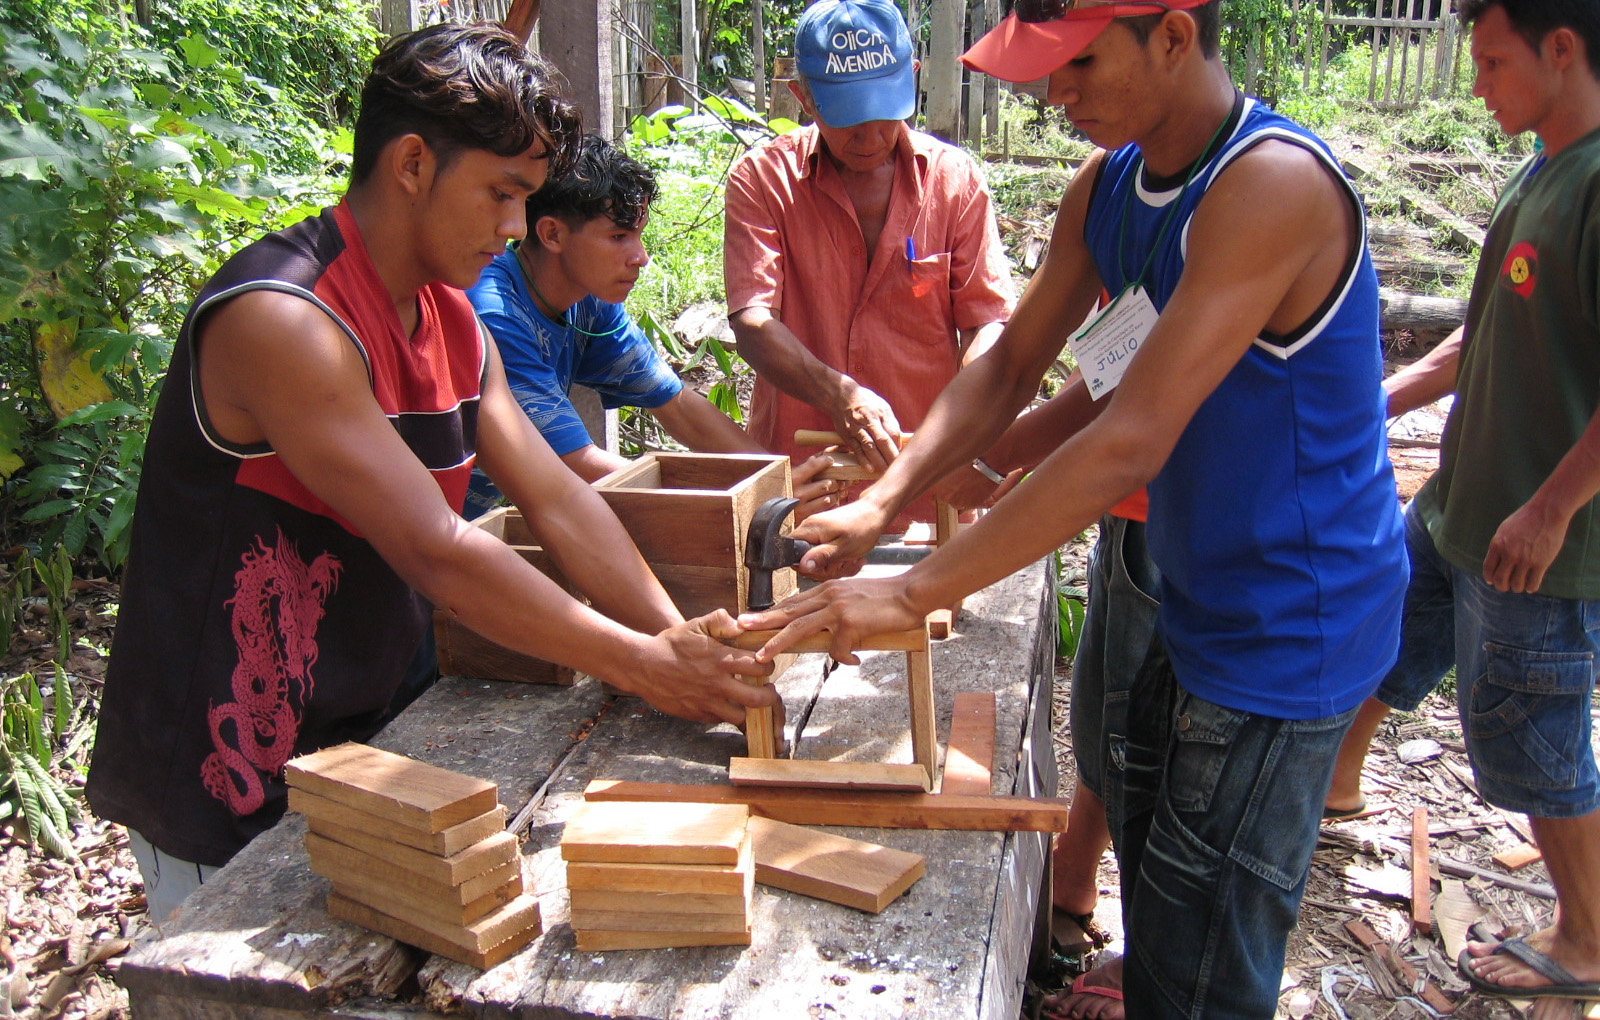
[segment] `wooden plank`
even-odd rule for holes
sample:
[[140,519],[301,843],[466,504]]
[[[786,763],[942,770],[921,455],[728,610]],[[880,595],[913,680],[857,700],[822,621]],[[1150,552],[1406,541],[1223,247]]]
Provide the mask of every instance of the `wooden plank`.
[[489,812],[498,804],[496,784],[369,746],[351,742],[298,757],[286,763],[286,779],[289,785],[419,831],[434,833]]
[[506,959],[531,942],[542,932],[538,901],[530,896],[519,896],[490,917],[462,930],[437,929],[416,925],[334,892],[328,896],[328,913],[335,918],[364,927],[425,950],[484,970]]
[[742,914],[749,910],[749,898],[742,894],[670,893],[644,893],[633,891],[617,891],[598,889],[570,889],[570,904],[573,911],[627,912],[634,911],[656,914]]
[[1510,849],[1496,853],[1491,858],[1499,865],[1509,871],[1516,871],[1542,860],[1542,854],[1538,847],[1530,844],[1521,844]]
[[436,610],[434,614],[434,627],[440,673],[446,675],[571,687],[578,675],[574,669],[506,648],[483,637],[442,611]]
[[1396,952],[1391,944],[1359,919],[1345,922],[1344,927],[1358,943],[1375,954],[1393,974],[1406,990],[1412,994],[1417,994],[1438,1013],[1447,1015],[1454,1012],[1456,1004],[1446,996],[1413,966]]
[[821,788],[868,790],[908,790],[931,791],[931,781],[922,765],[869,762],[845,762],[735,757],[729,763],[729,782],[737,786]]
[[312,817],[308,820],[310,832],[415,874],[424,880],[454,886],[518,859],[518,839],[502,829],[484,840],[448,857],[432,854],[406,845],[375,837],[356,829]]
[[913,760],[924,772],[926,780],[925,789],[931,791],[936,776],[938,751],[936,709],[933,690],[932,666],[927,632],[923,629],[923,648],[906,654],[906,664]]
[[[854,651],[927,651],[927,631],[925,622],[923,627],[902,631],[881,633],[863,638],[855,647]],[[821,631],[796,643],[786,651],[793,653],[828,652],[832,645],[832,634],[828,631]],[[777,630],[762,631],[744,631],[728,642],[734,646],[746,650],[756,651],[777,634]]]
[[758,883],[836,903],[877,914],[926,874],[924,856],[757,816],[750,821]]
[[643,911],[602,911],[573,908],[571,912],[571,926],[578,931],[601,931],[696,932],[730,933],[749,932],[750,926],[748,912],[724,913],[654,913]]
[[308,832],[305,844],[313,871],[356,898],[409,921],[422,916],[456,924],[466,924],[489,913],[523,892],[520,865],[514,861],[454,886],[424,880],[412,873],[386,864]]
[[1429,863],[1428,811],[1424,804],[1414,806],[1412,822],[1411,859],[1412,890],[1411,903],[1411,918],[1414,930],[1423,935],[1429,935],[1432,929],[1431,912],[1431,871]]
[[561,839],[561,853],[563,860],[586,862],[635,862],[679,864],[737,864],[746,841],[749,811],[739,804],[701,804],[591,803],[583,805],[566,824]]
[[888,828],[1066,832],[1068,801],[1060,798],[995,797],[813,790],[594,780],[585,789],[585,799],[594,802],[622,801],[748,805],[753,813],[794,824],[871,826]]
[[439,856],[453,856],[505,829],[505,809],[498,805],[480,815],[434,833],[423,832],[394,824],[387,819],[335,802],[300,789],[290,787],[288,803],[289,809],[305,815],[314,822],[327,822],[389,840]]
[[994,694],[989,692],[962,692],[955,695],[950,732],[940,786],[940,795],[986,795],[992,792],[992,769],[996,736],[996,702]]
[[566,883],[569,890],[599,890],[647,893],[694,893],[710,895],[739,895],[748,899],[753,890],[755,865],[752,842],[747,840],[736,865],[688,865],[674,864],[569,862],[565,865]]
[[722,946],[748,946],[752,942],[750,931],[725,933],[692,932],[597,931],[577,930],[576,935],[576,948],[581,952]]

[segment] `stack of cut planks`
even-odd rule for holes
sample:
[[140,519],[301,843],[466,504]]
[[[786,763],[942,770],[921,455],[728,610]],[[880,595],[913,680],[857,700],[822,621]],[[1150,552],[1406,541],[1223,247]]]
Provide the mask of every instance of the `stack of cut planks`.
[[751,943],[750,911],[755,871],[749,828],[749,809],[743,805],[616,803],[585,803],[567,823],[560,843],[571,901],[571,921],[580,951],[746,945]]
[[306,843],[313,872],[330,879],[329,914],[439,955],[483,969],[503,961],[541,934],[538,901],[524,893],[518,839],[507,831],[495,784],[360,744],[348,743],[297,758],[286,765],[290,808],[308,816]]

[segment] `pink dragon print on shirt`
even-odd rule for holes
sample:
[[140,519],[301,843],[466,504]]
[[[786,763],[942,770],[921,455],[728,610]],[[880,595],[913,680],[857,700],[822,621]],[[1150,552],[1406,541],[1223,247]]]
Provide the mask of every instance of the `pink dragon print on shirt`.
[[308,565],[280,529],[275,547],[256,539],[256,548],[245,553],[235,579],[235,595],[225,604],[232,609],[232,629],[240,657],[230,680],[234,702],[211,706],[208,715],[214,750],[200,766],[204,787],[238,816],[249,815],[265,803],[261,774],[276,776],[291,755],[303,717],[303,708],[315,690],[311,669],[318,657],[317,629],[323,617],[325,601],[336,587],[342,567],[336,557],[323,553]]

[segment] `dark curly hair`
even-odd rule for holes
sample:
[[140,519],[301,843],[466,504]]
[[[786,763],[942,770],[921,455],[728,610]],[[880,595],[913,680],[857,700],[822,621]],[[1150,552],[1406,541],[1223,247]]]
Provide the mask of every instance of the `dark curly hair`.
[[575,228],[599,216],[607,216],[620,227],[633,228],[642,222],[659,191],[655,177],[649,168],[599,136],[589,135],[581,139],[572,168],[561,177],[549,180],[527,199],[526,209],[529,237],[538,243],[533,227],[541,217],[552,216]]
[[1570,28],[1584,41],[1588,65],[1593,75],[1600,79],[1600,6],[1593,0],[1463,0],[1458,9],[1458,18],[1464,24],[1471,25],[1491,8],[1497,6],[1504,10],[1513,28],[1537,54],[1546,36],[1559,28]]
[[555,179],[571,165],[581,131],[580,111],[563,95],[556,71],[505,30],[493,24],[441,24],[396,37],[379,53],[364,84],[355,128],[351,180],[358,185],[370,175],[381,151],[391,140],[412,132],[422,137],[444,167],[462,150],[480,149],[502,156],[516,155],[539,145],[550,156],[549,175]]

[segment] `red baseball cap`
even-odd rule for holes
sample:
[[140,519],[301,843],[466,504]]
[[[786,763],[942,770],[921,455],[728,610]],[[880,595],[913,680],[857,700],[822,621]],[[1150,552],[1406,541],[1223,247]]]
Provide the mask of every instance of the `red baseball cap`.
[[1021,21],[1014,11],[962,55],[961,61],[969,67],[1005,81],[1029,82],[1044,78],[1074,58],[1117,18],[1142,16],[1203,6],[1213,0],[1080,0],[1062,16],[1048,21]]

